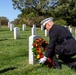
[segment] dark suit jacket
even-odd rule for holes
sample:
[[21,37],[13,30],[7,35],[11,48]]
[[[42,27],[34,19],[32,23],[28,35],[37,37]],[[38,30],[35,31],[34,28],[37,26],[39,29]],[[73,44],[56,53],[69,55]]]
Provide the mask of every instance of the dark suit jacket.
[[47,57],[51,57],[52,53],[53,55],[54,50],[58,50],[57,51],[58,54],[62,54],[71,55],[76,54],[76,41],[75,40],[72,36],[72,35],[68,29],[62,26],[54,25],[53,26],[49,31],[49,43],[47,47],[47,49],[45,53],[46,58]]

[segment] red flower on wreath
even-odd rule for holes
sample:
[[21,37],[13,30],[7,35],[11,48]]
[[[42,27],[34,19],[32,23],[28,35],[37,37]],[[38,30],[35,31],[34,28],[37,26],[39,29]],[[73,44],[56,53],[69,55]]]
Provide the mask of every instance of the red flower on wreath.
[[[32,51],[33,52],[36,59],[38,60],[43,57],[46,49],[46,47],[48,44],[44,39],[40,38],[39,38],[35,40],[34,39]],[[46,66],[50,67],[54,65],[53,61],[49,58],[48,58],[44,65],[48,65]]]

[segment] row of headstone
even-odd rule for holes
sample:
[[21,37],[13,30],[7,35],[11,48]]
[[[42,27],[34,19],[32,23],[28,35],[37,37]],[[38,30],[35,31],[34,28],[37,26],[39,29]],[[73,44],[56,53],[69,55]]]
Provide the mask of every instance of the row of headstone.
[[[13,31],[14,29],[14,24],[11,24],[9,21],[8,23],[8,27],[10,27],[10,31]],[[36,25],[33,25],[32,30],[32,35],[35,35],[36,33]],[[49,31],[45,29],[45,37],[48,37],[49,35]],[[22,26],[22,30],[25,31],[26,29],[26,24],[23,24]],[[70,30],[71,34],[73,30],[71,26],[68,26],[68,29]],[[42,24],[41,26],[41,30],[44,30],[44,26]],[[76,34],[76,30],[75,29],[75,34]],[[76,39],[76,35],[74,36]],[[67,27],[66,25],[65,27]]]
[[[19,39],[20,37],[20,28],[18,27],[14,27],[14,23],[13,25],[12,23],[8,22],[8,28],[10,28],[10,31],[14,31],[14,39]],[[22,30],[25,31],[26,29],[26,24],[23,24],[22,26]]]
[[[8,28],[10,28],[10,31],[14,31],[14,24],[13,24],[9,22],[8,23]],[[22,27],[22,31],[25,31],[26,29],[26,24],[23,24]]]
[[[13,24],[9,22],[8,23],[8,28],[10,28],[10,31],[14,31],[14,24]],[[33,25],[32,30],[32,35],[36,35],[36,25]],[[45,30],[45,37],[48,37],[49,36],[49,32],[46,28]],[[25,31],[26,29],[26,24],[23,24],[22,26],[22,30]],[[41,26],[41,30],[44,30],[44,26],[42,24]]]

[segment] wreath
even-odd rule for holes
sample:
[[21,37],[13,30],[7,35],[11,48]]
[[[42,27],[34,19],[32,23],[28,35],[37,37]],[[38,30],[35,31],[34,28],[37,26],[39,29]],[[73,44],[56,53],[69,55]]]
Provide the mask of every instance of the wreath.
[[[34,57],[35,57],[37,61],[41,58],[44,57],[45,51],[47,50],[46,47],[48,44],[48,42],[41,38],[39,38],[35,40],[34,39],[32,51],[34,53]],[[49,68],[53,66],[54,66],[54,65],[53,61],[49,58],[47,60],[43,65],[50,67]]]

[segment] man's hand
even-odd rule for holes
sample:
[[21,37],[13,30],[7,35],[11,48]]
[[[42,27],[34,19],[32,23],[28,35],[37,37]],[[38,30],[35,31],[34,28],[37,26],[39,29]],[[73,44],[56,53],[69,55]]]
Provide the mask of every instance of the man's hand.
[[44,56],[44,57],[39,60],[40,65],[41,64],[44,64],[47,59],[48,58]]

